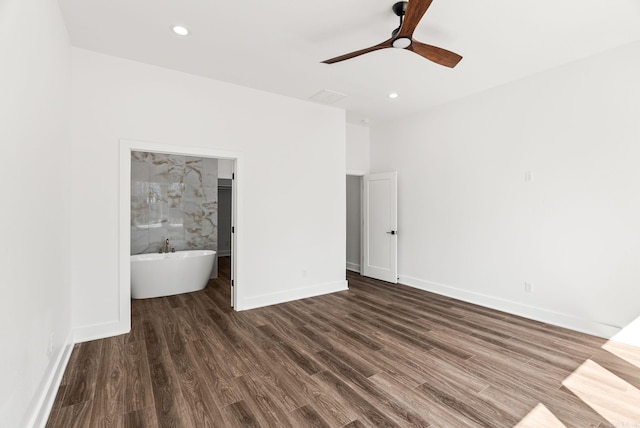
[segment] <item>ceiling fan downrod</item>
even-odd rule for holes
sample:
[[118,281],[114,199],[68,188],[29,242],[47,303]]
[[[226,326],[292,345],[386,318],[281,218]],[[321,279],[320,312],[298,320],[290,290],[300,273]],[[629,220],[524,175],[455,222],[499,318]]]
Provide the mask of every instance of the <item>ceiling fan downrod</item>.
[[398,27],[392,31],[392,38],[395,38],[401,28],[403,23],[403,19],[405,14],[408,1],[401,1],[396,3],[392,6],[392,10],[399,18],[400,22]]

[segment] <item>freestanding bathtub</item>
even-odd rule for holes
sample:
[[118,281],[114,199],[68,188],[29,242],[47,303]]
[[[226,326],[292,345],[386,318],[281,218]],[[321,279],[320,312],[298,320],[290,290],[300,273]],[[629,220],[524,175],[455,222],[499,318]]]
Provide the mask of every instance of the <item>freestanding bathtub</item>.
[[209,280],[214,262],[216,252],[212,250],[191,250],[169,253],[156,253],[131,255],[131,298],[136,299],[141,299],[165,296],[190,292],[201,290],[205,288]]

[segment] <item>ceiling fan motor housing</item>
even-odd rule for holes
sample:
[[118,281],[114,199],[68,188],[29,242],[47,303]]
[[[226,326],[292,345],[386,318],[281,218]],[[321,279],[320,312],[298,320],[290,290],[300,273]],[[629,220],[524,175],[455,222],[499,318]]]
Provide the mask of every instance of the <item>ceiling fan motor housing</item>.
[[394,40],[393,39],[392,46],[395,48],[402,49],[407,48],[410,44],[411,46],[412,40],[409,38],[405,37],[401,37]]
[[393,13],[394,12],[397,16],[401,17],[404,16],[408,2],[406,1],[401,1],[396,3],[392,6]]

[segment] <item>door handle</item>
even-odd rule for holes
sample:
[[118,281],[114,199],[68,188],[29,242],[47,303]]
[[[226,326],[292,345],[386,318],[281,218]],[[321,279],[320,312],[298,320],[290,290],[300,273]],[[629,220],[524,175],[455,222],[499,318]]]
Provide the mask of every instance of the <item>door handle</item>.
[[385,232],[388,234],[395,235],[397,234],[397,231],[393,230]]

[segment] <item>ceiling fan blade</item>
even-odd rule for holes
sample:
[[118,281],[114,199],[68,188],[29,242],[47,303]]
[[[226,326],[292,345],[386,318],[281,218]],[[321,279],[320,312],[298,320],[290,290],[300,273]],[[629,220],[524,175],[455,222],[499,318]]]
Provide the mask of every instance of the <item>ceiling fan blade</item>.
[[458,64],[462,58],[462,56],[447,50],[437,47],[429,45],[413,40],[411,44],[406,49],[416,53],[417,54],[438,64],[452,68]]
[[377,45],[371,47],[356,51],[333,58],[321,62],[323,63],[331,64],[353,58],[367,53],[386,48],[392,47],[392,38]]
[[411,38],[415,29],[432,2],[432,0],[409,0],[406,9],[401,29],[397,36],[398,38],[403,37]]

